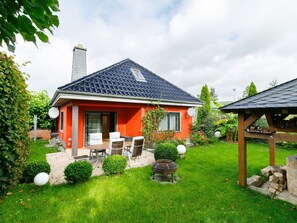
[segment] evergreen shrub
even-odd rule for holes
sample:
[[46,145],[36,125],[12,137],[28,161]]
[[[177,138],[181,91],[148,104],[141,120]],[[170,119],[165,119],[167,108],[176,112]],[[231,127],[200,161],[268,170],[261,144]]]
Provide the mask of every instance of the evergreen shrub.
[[28,135],[29,123],[29,113],[28,108],[29,94],[26,88],[26,76],[19,70],[19,66],[13,61],[13,57],[7,56],[4,52],[0,52],[0,196],[4,195],[7,190],[11,189],[20,180],[26,160],[29,154],[30,144]]
[[26,166],[23,173],[22,180],[24,182],[28,182],[26,183],[32,182],[34,181],[34,177],[39,173],[44,172],[49,174],[51,169],[49,163],[45,161],[37,161],[27,164]]
[[156,146],[154,157],[155,157],[155,160],[162,159],[169,159],[173,161],[175,161],[178,157],[178,152],[177,148],[174,144],[168,143],[161,143]]
[[105,160],[104,158],[102,169],[103,167],[103,170],[106,175],[117,174],[122,174],[124,171],[126,167],[127,163],[127,161],[125,157],[118,155],[111,155],[113,156],[108,156]]
[[77,162],[71,163],[65,168],[64,172],[66,179],[68,183],[73,183],[73,184],[86,181],[91,177],[93,168],[92,167],[91,163],[90,163],[87,161],[79,161]]

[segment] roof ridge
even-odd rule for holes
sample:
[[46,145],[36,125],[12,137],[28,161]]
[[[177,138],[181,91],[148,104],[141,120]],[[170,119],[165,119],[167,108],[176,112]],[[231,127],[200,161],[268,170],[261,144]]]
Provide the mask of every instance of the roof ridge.
[[58,87],[58,89],[62,89],[63,88],[72,86],[72,85],[80,83],[82,80],[86,80],[105,71],[109,70],[122,64],[128,61],[133,61],[129,58],[127,58],[123,60],[107,67],[100,70],[92,73],[86,76],[84,76],[72,82],[66,84],[62,86]]
[[172,86],[173,86],[178,89],[182,91],[191,97],[192,97],[198,100],[202,103],[200,100],[200,99],[197,98],[184,90],[180,88],[172,83],[168,81],[162,77],[158,75],[150,70],[146,68],[134,61],[130,59],[130,61],[131,61],[141,67],[149,72],[154,75],[161,79]]

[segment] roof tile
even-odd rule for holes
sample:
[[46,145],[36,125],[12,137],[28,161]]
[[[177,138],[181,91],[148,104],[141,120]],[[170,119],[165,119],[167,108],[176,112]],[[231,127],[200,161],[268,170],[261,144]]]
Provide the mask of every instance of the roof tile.
[[[174,85],[150,71],[129,59],[126,59],[116,64],[79,79],[58,88],[59,90],[71,92],[83,92],[103,95],[122,96],[129,98],[144,98],[163,101],[175,101],[179,102],[201,104],[201,102],[195,97]],[[130,69],[131,68],[135,68],[140,70],[146,80],[146,82],[136,80]]]

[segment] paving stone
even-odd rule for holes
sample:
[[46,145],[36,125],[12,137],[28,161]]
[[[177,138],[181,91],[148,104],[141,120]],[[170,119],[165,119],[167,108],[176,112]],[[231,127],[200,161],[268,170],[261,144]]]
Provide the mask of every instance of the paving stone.
[[[49,183],[52,185],[56,185],[66,183],[64,172],[65,168],[71,163],[75,161],[74,160],[71,155],[71,149],[66,149],[66,151],[46,154],[46,158],[51,167],[51,171],[49,175]],[[99,159],[98,163],[94,169],[93,168],[92,176],[94,176],[103,175],[104,173],[102,169],[102,160],[104,159]],[[155,161],[154,157],[154,153],[148,152],[143,156],[144,165],[150,165]],[[89,150],[87,149],[79,149],[78,151],[78,155],[89,155]],[[129,167],[129,165],[127,165],[127,169],[132,168],[141,167],[142,165],[132,160],[136,164],[132,163],[132,167]]]

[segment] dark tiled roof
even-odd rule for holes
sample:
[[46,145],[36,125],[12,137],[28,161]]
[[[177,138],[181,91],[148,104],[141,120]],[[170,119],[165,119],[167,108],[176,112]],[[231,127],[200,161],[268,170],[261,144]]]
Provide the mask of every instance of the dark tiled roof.
[[226,112],[230,112],[249,109],[264,109],[293,108],[297,108],[297,79],[295,79],[282,84],[277,86],[261,92],[257,94],[222,107],[221,110]]
[[[198,99],[186,92],[167,81],[150,71],[129,59],[126,59],[116,64],[67,84],[58,88],[59,90],[76,93],[87,93],[98,94],[98,96],[119,96],[131,99],[145,99],[176,102],[200,104],[202,103]],[[130,68],[135,68],[140,70],[147,82],[137,81],[131,71]]]

